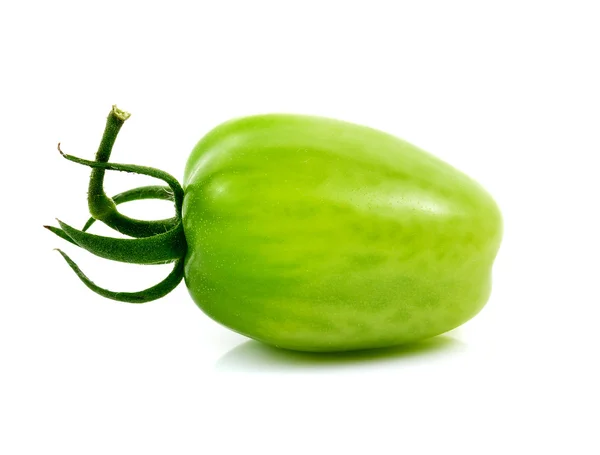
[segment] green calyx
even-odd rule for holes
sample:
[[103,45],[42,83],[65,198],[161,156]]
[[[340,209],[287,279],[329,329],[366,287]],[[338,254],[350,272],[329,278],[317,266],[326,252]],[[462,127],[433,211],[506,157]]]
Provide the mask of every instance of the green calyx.
[[[94,161],[87,160],[65,154],[59,149],[62,156],[66,159],[92,168],[88,192],[88,204],[91,217],[81,231],[59,220],[59,227],[43,226],[65,240],[103,258],[123,262],[139,264],[162,264],[174,262],[173,271],[162,281],[156,285],[139,292],[115,292],[97,286],[82,272],[74,261],[63,251],[58,250],[71,268],[88,288],[105,297],[115,300],[133,303],[143,303],[163,297],[177,286],[183,278],[183,262],[187,247],[182,225],[183,188],[175,178],[162,170],[136,165],[108,163],[112,148],[122,125],[131,115],[114,106],[109,114],[103,136]],[[143,199],[173,200],[175,207],[175,216],[167,219],[150,221],[134,219],[121,214],[116,207],[120,204]],[[150,176],[164,181],[168,186],[145,186],[126,191],[110,198],[103,190],[105,170],[113,170]],[[97,219],[113,229],[131,238],[116,238],[100,236],[86,232]]]

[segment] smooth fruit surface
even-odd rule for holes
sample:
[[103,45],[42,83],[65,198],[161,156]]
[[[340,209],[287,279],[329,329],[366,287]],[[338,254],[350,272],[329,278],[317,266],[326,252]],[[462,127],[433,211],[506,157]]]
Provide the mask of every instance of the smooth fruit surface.
[[473,317],[485,305],[491,290],[491,269],[502,238],[502,219],[496,203],[479,184],[439,159],[391,135],[366,127],[326,118],[273,114],[230,120],[211,131],[196,145],[186,165],[184,181],[183,223],[189,250],[185,259],[185,282],[194,301],[209,317],[244,335],[283,348],[312,351],[339,351],[390,346],[416,341],[451,330]]

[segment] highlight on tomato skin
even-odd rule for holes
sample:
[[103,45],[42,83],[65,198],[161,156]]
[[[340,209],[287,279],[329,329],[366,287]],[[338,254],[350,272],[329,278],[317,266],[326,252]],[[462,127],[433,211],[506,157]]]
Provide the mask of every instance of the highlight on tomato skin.
[[[205,314],[231,330],[271,345],[293,350],[329,352],[386,347],[419,341],[451,330],[475,316],[487,302],[491,291],[492,267],[502,239],[502,218],[496,202],[477,182],[436,157],[396,137],[371,128],[328,118],[286,114],[259,115],[231,120],[210,131],[194,147],[185,166],[183,186],[174,177],[158,169],[109,162],[113,144],[128,114],[113,106],[95,160],[86,160],[63,154],[66,159],[92,168],[88,196],[91,218],[81,231],[63,222],[48,229],[71,243],[107,259],[136,263],[173,263],[173,270],[161,283],[140,292],[115,292],[96,286],[64,252],[60,252],[87,287],[105,297],[136,304],[161,298],[184,280],[192,299]],[[174,202],[175,214],[171,219],[148,221],[132,219],[118,212],[118,205],[142,199],[166,199]],[[132,172],[158,178],[167,184],[136,188],[109,198],[102,190],[105,170]],[[120,239],[97,236],[86,231],[96,219],[130,238]]]

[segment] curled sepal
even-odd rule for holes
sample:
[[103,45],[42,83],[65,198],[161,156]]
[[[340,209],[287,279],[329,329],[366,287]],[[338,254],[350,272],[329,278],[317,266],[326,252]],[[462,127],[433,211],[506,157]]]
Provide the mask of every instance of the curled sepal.
[[[59,146],[59,151],[64,158],[73,162],[95,168],[107,170],[113,170],[150,176],[162,180],[168,184],[173,194],[173,198],[175,205],[177,219],[181,219],[184,193],[182,188],[177,179],[168,173],[159,169],[143,166],[128,164],[120,164],[100,162],[87,160],[66,154],[61,151]],[[106,211],[102,216],[92,213],[96,219],[100,219],[114,229],[126,235],[137,237],[147,237],[155,234],[156,232],[149,232],[145,231],[145,221],[132,219],[120,214],[116,209],[106,209]],[[117,225],[109,221],[118,219],[124,222]]]
[[184,273],[184,262],[182,258],[175,261],[173,269],[169,275],[161,282],[147,289],[137,292],[115,292],[98,286],[88,278],[68,255],[59,249],[57,251],[61,254],[71,268],[88,288],[101,296],[118,301],[130,303],[143,303],[158,299],[166,295],[174,289],[182,280]]
[[[171,262],[185,256],[186,250],[186,243],[181,223],[169,231],[149,237],[134,239],[126,239],[106,237],[88,233],[78,230],[57,219],[63,232],[77,245],[100,257],[121,262],[141,264],[155,264]],[[55,227],[52,232],[66,239],[62,234],[58,234]]]
[[60,154],[67,160],[94,168],[99,168],[150,176],[162,180],[168,184],[172,191],[177,213],[180,217],[183,203],[184,192],[181,186],[175,177],[168,173],[159,169],[149,167],[130,164],[125,164],[107,163],[92,161],[76,157],[62,152],[59,147]]
[[55,226],[44,225],[43,227],[47,229],[63,239],[77,246],[78,246],[71,237],[68,236],[62,229],[54,227]]
[[[146,186],[140,187],[117,194],[111,198],[115,205],[138,200],[150,199],[167,200],[174,201],[174,195],[170,187],[157,185],[155,186]],[[160,232],[164,232],[174,227],[178,221],[177,216],[172,218],[155,221],[149,221],[135,220],[135,222],[141,224],[146,223],[147,228],[143,230],[143,233],[153,235]],[[96,220],[92,216],[83,227],[82,231],[87,231]],[[141,233],[138,229],[130,231],[128,235],[135,237],[145,237],[148,235],[133,235]]]

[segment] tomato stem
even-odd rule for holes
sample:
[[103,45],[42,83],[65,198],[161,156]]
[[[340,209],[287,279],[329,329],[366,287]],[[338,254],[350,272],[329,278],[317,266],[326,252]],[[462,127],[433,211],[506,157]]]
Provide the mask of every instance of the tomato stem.
[[[59,145],[58,149],[65,159],[92,168],[89,185],[88,204],[92,218],[87,222],[82,230],[78,230],[59,220],[60,228],[49,226],[43,226],[60,237],[103,258],[124,262],[142,264],[161,264],[175,261],[175,266],[169,276],[155,286],[139,292],[115,292],[99,287],[92,282],[66,254],[59,250],[66,262],[88,288],[105,297],[124,302],[141,303],[157,299],[165,295],[177,286],[183,278],[183,263],[187,247],[182,225],[182,209],[184,192],[177,179],[162,170],[138,165],[108,163],[112,149],[119,131],[129,114],[113,106],[108,118],[99,148],[94,161],[87,160],[63,153]],[[176,215],[170,219],[148,221],[133,219],[121,214],[116,208],[118,204],[142,199],[158,199],[174,201]],[[169,186],[148,186],[136,188],[119,194],[112,198],[107,196],[103,188],[105,170],[113,170],[145,175],[163,180]],[[92,225],[95,220],[100,220],[120,233],[134,237],[129,239],[105,237],[84,232]]]
[[[91,173],[88,191],[88,207],[92,217],[103,222],[120,233],[134,237],[148,237],[164,231],[173,225],[173,220],[165,220],[149,221],[133,219],[122,214],[116,209],[116,205],[112,199],[107,196],[103,188],[105,168],[95,167]],[[95,161],[99,163],[107,163],[110,158],[115,141],[125,121],[129,118],[130,114],[118,108],[113,106],[107,118],[106,124],[101,141],[96,154]]]
[[[103,183],[105,170],[100,168],[96,168],[92,170],[89,182],[88,197],[88,204],[90,213],[94,218],[102,220],[108,214],[115,209],[115,205],[111,199],[106,195],[103,189]],[[114,104],[108,116],[105,128],[95,159],[98,162],[108,162],[111,154],[114,143],[121,128],[130,115],[118,109]]]

